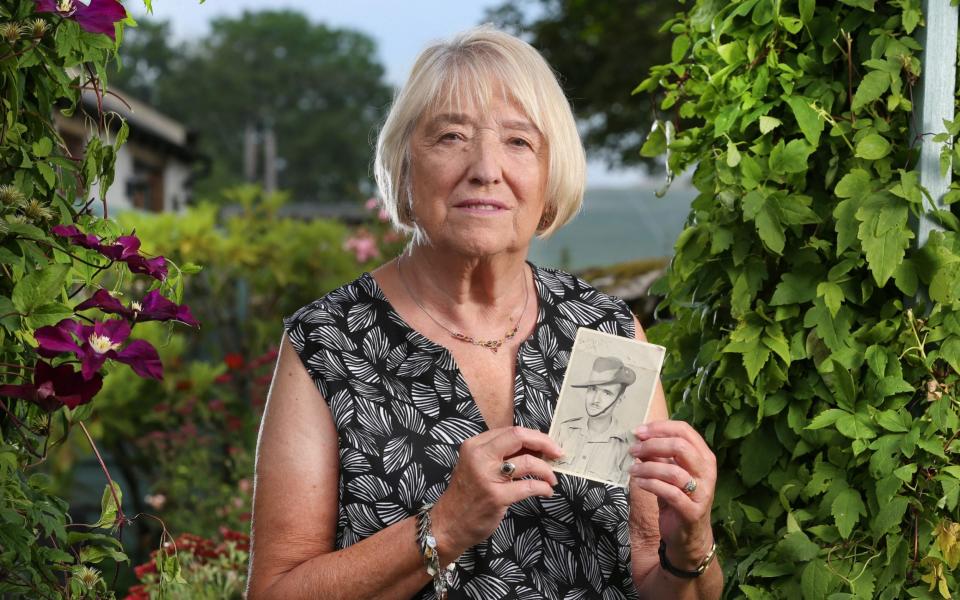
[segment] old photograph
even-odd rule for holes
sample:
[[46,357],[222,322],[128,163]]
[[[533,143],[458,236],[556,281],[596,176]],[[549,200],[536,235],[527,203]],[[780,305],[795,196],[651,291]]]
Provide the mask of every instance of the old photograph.
[[576,338],[550,429],[550,435],[564,450],[566,456],[554,462],[555,471],[579,476],[613,485],[626,486],[629,478],[628,470],[633,461],[627,450],[634,440],[633,429],[646,421],[665,353],[665,347],[586,329],[580,329]]

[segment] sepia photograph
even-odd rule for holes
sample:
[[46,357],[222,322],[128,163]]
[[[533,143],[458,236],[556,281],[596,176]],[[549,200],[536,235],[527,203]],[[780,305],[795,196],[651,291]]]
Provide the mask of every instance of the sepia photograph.
[[627,338],[580,328],[577,334],[550,430],[550,436],[564,450],[565,455],[554,462],[554,470],[617,486],[626,486],[629,478],[628,468],[634,462],[627,450],[634,440],[633,429],[646,421],[665,353],[664,347]]

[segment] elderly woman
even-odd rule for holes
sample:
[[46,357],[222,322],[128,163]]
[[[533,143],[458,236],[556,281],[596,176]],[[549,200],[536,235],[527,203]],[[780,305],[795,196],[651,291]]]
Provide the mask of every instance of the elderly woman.
[[378,140],[375,169],[384,204],[397,227],[413,232],[404,255],[309,304],[289,318],[260,433],[257,462],[249,598],[275,598],[714,598],[723,587],[709,518],[716,476],[715,458],[703,439],[686,423],[669,421],[662,392],[658,390],[648,424],[635,424],[628,489],[553,472],[549,461],[560,458],[563,451],[546,435],[577,329],[584,327],[644,340],[640,325],[621,300],[602,294],[571,275],[525,262],[533,235],[547,236],[570,221],[579,209],[584,189],[585,159],[571,110],[549,66],[528,43],[483,26],[424,50],[395,100]]

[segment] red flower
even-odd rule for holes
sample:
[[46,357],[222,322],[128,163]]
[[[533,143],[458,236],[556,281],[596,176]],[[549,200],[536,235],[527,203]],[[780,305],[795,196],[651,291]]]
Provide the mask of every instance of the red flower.
[[142,580],[145,575],[158,572],[157,571],[156,563],[152,560],[148,562],[138,566],[134,567],[135,574],[138,579]]
[[230,370],[237,370],[243,368],[245,361],[243,355],[236,353],[229,353],[224,356],[224,361]]
[[46,410],[51,411],[57,408],[62,404],[72,408],[88,402],[98,393],[102,386],[102,377],[97,374],[87,380],[67,364],[53,367],[44,361],[38,360],[34,368],[33,384],[15,385],[0,385],[0,396],[17,397],[33,402]]
[[101,33],[115,40],[115,30],[114,23],[126,18],[126,12],[122,5],[116,0],[90,0],[89,4],[85,4],[76,0],[36,0],[36,12],[53,12],[65,18],[70,18],[77,22],[84,30],[93,33]]
[[199,323],[193,317],[188,306],[176,304],[160,294],[159,290],[152,290],[144,296],[142,302],[131,302],[130,307],[126,307],[105,289],[99,289],[92,297],[78,305],[75,310],[80,311],[92,308],[97,308],[106,313],[119,314],[134,322],[177,320],[193,327],[199,327]]
[[74,353],[80,360],[84,379],[90,380],[103,365],[108,358],[127,364],[140,376],[162,379],[163,371],[157,350],[149,343],[143,340],[134,340],[127,344],[125,348],[118,350],[130,335],[130,325],[125,321],[117,319],[95,322],[93,326],[85,326],[71,319],[64,319],[55,326],[47,326],[37,329],[34,335],[39,345],[39,352],[42,356],[50,358],[64,352]]

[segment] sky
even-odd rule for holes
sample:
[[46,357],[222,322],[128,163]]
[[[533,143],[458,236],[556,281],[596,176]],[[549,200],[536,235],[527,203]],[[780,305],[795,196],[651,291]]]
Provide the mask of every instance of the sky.
[[[400,85],[406,77],[418,53],[432,41],[445,38],[459,31],[483,22],[486,9],[500,5],[498,0],[409,0],[402,2],[378,0],[207,0],[201,5],[198,0],[153,0],[153,18],[170,21],[175,36],[181,41],[202,37],[209,29],[209,22],[216,17],[241,15],[245,10],[292,9],[307,15],[311,20],[332,26],[355,29],[370,35],[378,44],[380,58],[385,67],[387,80],[394,85]],[[602,164],[591,161],[588,171],[588,183],[593,187],[638,185],[645,180],[637,169],[612,173]],[[141,5],[129,1],[128,6],[136,19],[146,14]]]

